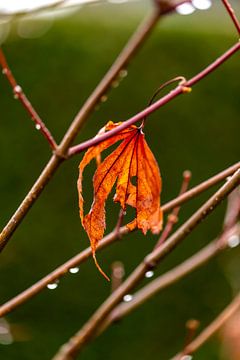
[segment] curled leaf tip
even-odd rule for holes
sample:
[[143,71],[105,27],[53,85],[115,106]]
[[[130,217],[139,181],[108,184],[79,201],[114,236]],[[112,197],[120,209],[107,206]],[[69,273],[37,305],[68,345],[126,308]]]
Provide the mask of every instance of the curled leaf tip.
[[110,282],[110,279],[102,269],[99,264],[96,258],[95,250],[92,255],[96,266],[99,271],[103,276],[106,280]]

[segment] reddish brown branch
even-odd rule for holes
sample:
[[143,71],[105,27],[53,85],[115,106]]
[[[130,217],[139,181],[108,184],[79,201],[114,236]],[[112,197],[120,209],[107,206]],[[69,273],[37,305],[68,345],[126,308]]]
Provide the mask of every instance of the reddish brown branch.
[[185,84],[179,84],[176,88],[148,107],[129,119],[125,121],[115,129],[109,131],[98,137],[95,137],[81,143],[81,144],[74,146],[69,149],[68,155],[72,156],[83,151],[92,146],[94,146],[118,133],[123,130],[139,121],[141,121],[152,113],[168,103],[174,99],[181,94],[185,94],[189,92],[185,90],[190,88],[208,75],[215,70],[237,52],[240,48],[240,42],[238,42],[228,50],[211,64],[195,76],[189,80],[187,80]]
[[[15,297],[4,304],[0,308],[0,317],[4,316],[36,295],[41,291],[47,288],[48,283],[53,283],[55,282],[68,273],[70,269],[78,266],[92,256],[92,251],[90,246],[83,251],[78,254],[57,268],[46,276],[24,291]],[[103,238],[98,246],[98,250],[102,249],[114,242],[116,239],[115,230]],[[128,233],[128,229],[126,227],[122,227],[118,232],[122,235]]]
[[223,3],[232,20],[233,23],[237,30],[238,34],[239,36],[240,34],[240,24],[235,14],[234,10],[228,0],[222,0]]
[[219,182],[225,179],[239,169],[240,169],[240,162],[237,162],[237,163],[233,165],[225,170],[212,177],[196,186],[180,196],[164,205],[163,206],[162,208],[164,212],[167,212],[175,207],[184,203],[194,197],[199,193],[201,193],[205,191]]
[[[29,288],[24,291],[12,299],[11,299],[0,307],[0,317],[4,316],[29,300],[40,292],[45,289],[48,284],[54,282],[63,276],[67,273],[69,269],[77,266],[91,256],[91,250],[92,249],[88,248],[77,255],[61,265],[56,269],[52,272],[44,277]],[[215,185],[219,182],[223,180],[228,176],[232,175],[240,166],[239,162],[209,179],[191,189],[182,195],[171,201],[163,205],[162,209],[164,213],[169,211],[175,207],[180,205],[202,193],[204,191]],[[98,248],[99,250],[112,243],[118,238],[129,232],[124,226],[116,231],[116,229],[111,233],[103,238]]]
[[160,247],[156,249],[146,257],[143,261],[113,294],[104,302],[86,323],[66,344],[62,346],[57,354],[53,359],[56,360],[65,360],[74,359],[81,349],[92,339],[103,322],[118,303],[122,300],[123,296],[133,290],[133,289],[144,277],[147,270],[154,267],[182,241],[183,241],[190,232],[211,213],[234,188],[240,184],[240,170],[238,170],[226,184],[222,187],[194,214]]
[[239,310],[240,306],[240,292],[235,298],[212,323],[205,328],[191,343],[187,345],[187,346],[183,351],[172,358],[171,360],[181,360],[184,355],[189,355],[194,353],[195,352],[219,330],[230,318],[235,312]]
[[[181,206],[179,205],[175,207],[170,215],[168,215],[168,217],[167,224],[166,224],[160,237],[156,244],[155,248],[159,247],[162,243],[164,243],[172,231],[174,224],[176,224],[178,220],[178,217]],[[183,176],[183,180],[179,194],[179,196],[180,196],[186,192],[188,188],[191,177],[191,172],[189,171],[184,171]]]
[[122,284],[124,275],[125,273],[124,267],[123,263],[119,261],[114,261],[112,265],[111,283],[111,291],[113,292]]
[[240,217],[240,189],[238,188],[237,188],[229,195],[227,209],[224,221],[224,229],[226,230],[231,228],[237,221]]
[[228,239],[233,235],[240,235],[240,224],[234,226],[230,229],[228,231],[224,231],[222,235],[217,239],[213,241],[198,252],[185,261],[179,265],[160,276],[145,286],[134,294],[132,299],[130,303],[123,302],[118,305],[111,313],[104,323],[101,328],[101,332],[107,328],[110,324],[121,319],[126,316],[140,306],[145,302],[151,298],[156,294],[171,285],[175,283],[205,264],[207,262],[214,257],[220,252],[224,250],[228,247]]
[[35,123],[36,127],[36,129],[40,131],[46,139],[53,150],[56,150],[57,146],[57,145],[52,135],[49,130],[41,119],[40,117],[26,96],[22,89],[18,84],[16,80],[11,71],[3,52],[1,48],[0,49],[0,66],[1,64],[3,74],[5,75],[9,82],[13,90],[14,95],[22,104],[30,116],[31,120]]

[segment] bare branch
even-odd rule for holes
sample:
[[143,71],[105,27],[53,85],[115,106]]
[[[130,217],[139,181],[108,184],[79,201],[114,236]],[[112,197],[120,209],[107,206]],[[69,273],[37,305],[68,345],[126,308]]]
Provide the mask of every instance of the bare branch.
[[[90,247],[82,252],[65,262],[52,272],[44,277],[40,280],[27,289],[8,301],[0,307],[0,317],[4,316],[29,300],[40,292],[45,289],[48,284],[54,282],[63,276],[67,273],[69,269],[77,266],[81,263],[87,259],[92,255]],[[215,185],[219,182],[223,180],[228,176],[232,175],[239,167],[240,169],[240,164],[239,162],[209,179],[191,189],[182,195],[171,201],[163,205],[162,209],[164,213],[169,211],[176,206],[180,205],[202,193],[204,191]],[[99,245],[98,250],[99,250],[111,244],[118,238],[128,233],[127,227],[120,227],[117,232],[115,228],[113,232],[103,238]]]
[[[47,284],[55,281],[61,277],[66,274],[69,268],[74,267],[78,265],[85,259],[91,256],[91,252],[90,248],[88,248],[65,263],[61,265],[50,274],[46,276],[32,286],[4,304],[0,308],[0,317],[5,315],[28,300],[39,292],[46,288]],[[240,163],[237,163],[226,170],[216,175],[186,192],[183,197],[182,195],[171,201],[167,203],[162,206],[163,212],[166,212],[170,210],[174,207],[191,199],[224,179],[229,176],[240,167]],[[122,236],[128,232],[126,228],[122,226],[116,234],[115,230],[104,238],[101,242],[99,246],[99,250],[104,246],[109,244],[106,239],[110,237],[112,242],[121,235]],[[86,258],[84,254],[86,251],[88,255]]]
[[125,273],[124,267],[123,263],[119,261],[114,261],[112,265],[111,285],[111,291],[113,292],[122,284],[124,275]]
[[233,23],[238,33],[239,36],[240,34],[240,24],[235,14],[234,10],[228,0],[222,0],[223,3],[232,20]]
[[68,342],[61,347],[59,351],[53,359],[54,360],[67,360],[74,359],[83,347],[85,345],[92,339],[103,322],[117,304],[122,300],[123,296],[132,290],[143,278],[147,270],[154,267],[182,241],[185,239],[188,234],[214,210],[231,191],[239,185],[240,181],[240,170],[238,170],[227,183],[223,186],[202,206],[198,210],[160,247],[156,249],[143,260],[121,286],[110,296],[106,300],[86,323]]
[[[55,282],[68,273],[70,269],[78,266],[92,256],[91,246],[78,254],[66,262],[44,277],[27,289],[4,304],[0,308],[0,317],[4,316],[29,300],[36,295],[41,291],[47,288],[47,285]],[[115,241],[116,241],[116,234],[114,230],[100,241],[98,249],[101,250]],[[128,229],[125,227],[119,228],[119,233],[122,235],[128,233]]]
[[133,299],[129,303],[123,302],[116,307],[102,325],[100,333],[104,330],[112,323],[120,320],[127,315],[151,298],[157,293],[163,290],[169,286],[180,280],[197,269],[202,266],[207,262],[214,257],[220,252],[224,250],[228,247],[228,239],[233,235],[240,235],[240,224],[233,226],[233,228],[223,232],[223,234],[217,239],[213,241],[198,252],[185,261],[179,265],[160,276],[145,286],[133,295]]
[[[156,244],[155,248],[159,247],[162,243],[166,242],[165,241],[169,236],[172,231],[174,224],[176,224],[178,220],[178,216],[180,209],[180,205],[179,205],[175,207],[170,215],[168,215],[168,218],[167,223],[164,228],[160,237]],[[179,196],[183,194],[187,191],[191,177],[191,172],[187,170],[183,172],[183,179],[181,187],[179,194]]]
[[129,119],[125,121],[120,125],[114,129],[107,132],[102,135],[90,139],[70,148],[68,154],[70,157],[85,150],[90,147],[94,146],[118,133],[123,130],[139,121],[141,121],[152,113],[168,103],[174,99],[181,94],[185,94],[189,92],[189,88],[190,88],[208,75],[215,70],[237,52],[240,48],[240,42],[238,42],[234,45],[216,60],[195,76],[189,80],[187,80],[185,84],[180,84],[173,90],[145,109],[135,115]]
[[187,346],[183,351],[172,358],[171,360],[180,360],[182,359],[184,355],[189,355],[194,353],[195,352],[219,330],[229,319],[235,312],[239,310],[240,306],[240,292],[235,298],[212,323],[205,328],[191,343],[187,345]]

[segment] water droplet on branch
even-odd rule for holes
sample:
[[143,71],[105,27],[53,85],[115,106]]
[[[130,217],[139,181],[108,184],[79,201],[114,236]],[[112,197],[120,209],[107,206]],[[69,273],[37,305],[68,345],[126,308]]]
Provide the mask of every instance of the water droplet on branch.
[[59,281],[57,281],[53,283],[49,283],[47,286],[48,289],[53,290],[57,288],[58,286]]
[[180,360],[191,360],[194,358],[190,355],[184,355],[183,358],[182,356]]
[[106,102],[108,99],[109,98],[105,95],[103,95],[100,100],[101,100],[102,103]]
[[235,235],[230,236],[228,239],[228,244],[230,248],[234,248],[238,246],[240,243],[240,238],[239,236],[235,234]]
[[195,8],[189,3],[184,3],[176,7],[176,12],[180,14],[181,15],[188,15],[192,14],[195,10]]
[[111,85],[113,88],[117,88],[119,85],[119,81],[115,80],[116,81],[113,81]]
[[75,274],[79,272],[79,267],[72,267],[74,268],[70,268],[69,271],[71,274]]
[[134,297],[130,294],[126,294],[123,298],[123,301],[126,302],[130,302],[133,298]]
[[150,278],[154,276],[154,272],[152,271],[147,271],[145,274],[146,279],[147,278]]
[[119,76],[119,77],[123,78],[127,76],[128,75],[128,71],[126,69],[122,69],[121,71],[120,69]]
[[197,9],[202,10],[206,10],[210,8],[212,4],[213,3],[209,0],[192,0],[192,5]]

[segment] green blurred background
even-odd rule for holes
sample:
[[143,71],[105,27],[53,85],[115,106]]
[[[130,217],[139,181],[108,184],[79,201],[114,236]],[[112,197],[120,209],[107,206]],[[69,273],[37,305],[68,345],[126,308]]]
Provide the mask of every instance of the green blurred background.
[[[151,10],[150,2],[140,3],[131,4],[92,6],[64,18],[57,19],[45,35],[37,39],[24,39],[17,36],[16,28],[3,46],[17,79],[58,141],[60,140],[80,106],[105,72],[139,22]],[[190,95],[180,97],[150,116],[146,128],[146,137],[159,163],[163,179],[162,203],[168,201],[178,193],[183,170],[190,169],[193,174],[192,185],[196,184],[237,161],[239,157],[239,116],[240,112],[239,93],[239,53],[195,87]],[[237,249],[227,251],[204,267],[155,297],[85,348],[81,356],[82,360],[123,359],[168,359],[183,346],[185,337],[185,322],[190,318],[200,319],[202,328],[212,320],[230,300],[236,290],[237,265],[239,253]],[[149,40],[129,68],[128,75],[117,88],[110,91],[108,100],[95,111],[78,137],[77,143],[92,136],[110,119],[116,121],[124,120],[144,108],[157,87],[165,81],[179,75],[190,78],[221,54],[237,40],[232,24],[217,2],[208,12],[197,12],[190,16],[173,15],[162,20]],[[80,155],[63,164],[14,235],[1,257],[0,288],[0,300],[2,304],[23,290],[88,245],[88,240],[79,222],[76,184]],[[46,360],[51,358],[63,342],[79,329],[110,292],[110,286],[100,275],[91,260],[81,266],[78,274],[68,274],[61,280],[57,289],[44,291],[6,317],[12,329],[15,340],[11,345],[0,345],[0,359],[5,360]],[[14,100],[6,79],[0,76],[0,143],[1,165],[0,190],[0,225],[3,227],[36,179],[50,156],[48,145],[37,131],[18,101]],[[109,275],[112,261],[119,260],[123,262],[127,276],[153,247],[157,237],[135,233],[98,254],[99,262]],[[190,235],[157,269],[156,276],[188,257],[218,235],[221,229],[226,202]],[[222,359],[219,337],[214,337],[193,358],[198,360]],[[212,190],[183,206],[180,219],[181,224],[211,194]],[[107,206],[107,231],[111,230],[115,224],[119,208],[109,200]],[[85,174],[84,190],[87,206],[91,203],[92,195],[91,177],[94,170],[92,166]]]

